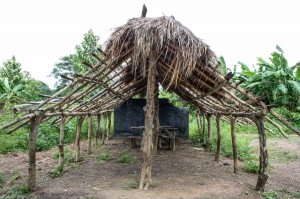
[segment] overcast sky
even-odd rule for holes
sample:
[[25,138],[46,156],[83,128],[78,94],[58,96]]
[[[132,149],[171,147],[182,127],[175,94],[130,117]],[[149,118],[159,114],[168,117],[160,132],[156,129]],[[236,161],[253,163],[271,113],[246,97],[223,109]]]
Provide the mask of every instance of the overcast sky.
[[300,1],[296,0],[183,0],[96,0],[0,0],[0,63],[15,55],[17,60],[21,62],[23,70],[29,71],[33,77],[53,86],[54,80],[48,77],[55,63],[59,61],[59,58],[75,52],[75,45],[80,44],[84,34],[91,28],[101,39],[101,44],[105,41],[115,27],[122,25],[130,18],[139,17],[144,3],[148,8],[147,17],[158,17],[164,15],[172,15],[185,26],[189,28],[194,34],[208,44],[218,56],[224,56],[228,66],[233,66],[240,60],[250,66],[255,64],[258,56],[268,59],[271,52],[275,50],[277,43],[284,51],[291,66],[300,60]]

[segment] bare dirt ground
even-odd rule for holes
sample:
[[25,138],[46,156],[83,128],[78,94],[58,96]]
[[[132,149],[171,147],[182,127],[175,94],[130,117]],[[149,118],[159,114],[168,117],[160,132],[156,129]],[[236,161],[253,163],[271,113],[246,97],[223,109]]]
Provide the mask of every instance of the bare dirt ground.
[[[112,160],[99,163],[99,159],[100,149],[93,149],[93,153],[90,155],[85,154],[86,146],[85,142],[82,143],[83,161],[80,165],[69,164],[65,172],[62,176],[52,179],[46,175],[54,169],[57,162],[53,155],[54,151],[41,152],[37,154],[37,172],[38,188],[34,193],[22,197],[33,198],[90,198],[113,199],[138,199],[142,198],[161,199],[189,199],[212,198],[227,198],[231,199],[238,198],[261,198],[262,196],[254,190],[256,181],[258,175],[247,173],[241,168],[238,175],[233,173],[232,160],[227,158],[221,158],[220,163],[214,162],[214,155],[201,149],[192,147],[191,143],[186,140],[178,140],[176,151],[164,150],[160,150],[153,160],[152,181],[150,190],[146,191],[131,188],[137,185],[142,161],[141,153],[139,148],[131,148],[128,140],[117,139],[108,141],[105,147]],[[300,139],[294,138],[289,141],[275,138],[269,141],[270,155],[280,155],[292,156],[292,158],[282,159],[282,157],[270,159],[271,164],[270,177],[265,190],[283,191],[287,193],[285,198],[294,198],[289,193],[300,193]],[[0,155],[0,172],[4,173],[4,185],[0,193],[4,194],[0,198],[5,198],[4,193],[27,182],[27,154],[21,153],[11,153],[13,154]],[[135,163],[117,163],[118,154],[126,149],[138,159]],[[285,153],[281,154],[282,149]]]

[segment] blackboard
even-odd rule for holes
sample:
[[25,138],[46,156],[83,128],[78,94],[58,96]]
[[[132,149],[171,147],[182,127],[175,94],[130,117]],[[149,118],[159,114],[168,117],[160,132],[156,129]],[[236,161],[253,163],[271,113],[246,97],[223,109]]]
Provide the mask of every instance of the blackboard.
[[[117,136],[125,135],[132,132],[131,131],[130,127],[135,126],[144,126],[144,112],[143,108],[146,104],[146,99],[130,99],[118,107],[114,111],[114,135]],[[188,138],[189,126],[189,109],[185,107],[177,107],[172,105],[167,99],[163,98],[159,100],[159,118],[161,126],[169,126],[173,127],[178,128],[177,135],[179,137]],[[140,130],[139,134],[143,134]]]

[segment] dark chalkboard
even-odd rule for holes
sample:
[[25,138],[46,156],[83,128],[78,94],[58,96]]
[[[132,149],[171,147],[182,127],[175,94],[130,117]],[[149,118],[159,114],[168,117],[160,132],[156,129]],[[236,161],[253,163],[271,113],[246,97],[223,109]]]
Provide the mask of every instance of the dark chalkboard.
[[[131,133],[130,127],[135,126],[144,126],[144,113],[143,108],[146,104],[146,99],[131,99],[121,105],[114,110],[114,136],[118,136],[126,134]],[[163,98],[159,100],[159,118],[161,126],[170,126],[178,128],[177,135],[179,137],[188,138],[189,124],[189,109],[185,107],[177,107],[172,105],[167,99]],[[142,134],[141,130],[139,133]]]

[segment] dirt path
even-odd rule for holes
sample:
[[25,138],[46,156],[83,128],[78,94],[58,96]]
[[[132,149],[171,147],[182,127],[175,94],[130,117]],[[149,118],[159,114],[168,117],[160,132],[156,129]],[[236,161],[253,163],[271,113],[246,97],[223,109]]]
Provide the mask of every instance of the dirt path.
[[[222,157],[220,163],[214,162],[214,156],[210,153],[193,147],[186,141],[180,139],[175,152],[167,150],[161,150],[158,154],[154,156],[153,165],[151,190],[147,191],[141,191],[131,188],[137,186],[142,159],[139,148],[131,149],[129,143],[125,143],[121,140],[112,140],[107,143],[106,148],[112,160],[99,162],[99,149],[94,149],[92,155],[88,156],[84,154],[84,161],[78,166],[70,165],[66,172],[62,176],[52,179],[48,178],[46,174],[54,168],[58,161],[53,158],[53,151],[38,153],[38,188],[36,192],[29,197],[44,198],[69,198],[134,199],[146,198],[161,199],[185,199],[208,198],[262,198],[254,189],[257,177],[257,174],[250,174],[245,172],[241,169],[239,174],[233,174],[232,160]],[[292,161],[272,163],[271,178],[268,182],[267,186],[267,190],[272,189],[278,191],[285,189],[288,192],[295,192],[300,191],[300,160],[297,158]],[[11,186],[26,183],[27,169],[27,154],[0,155],[0,172],[5,173],[5,184],[3,190],[8,189],[10,181],[17,172],[20,177],[13,182]],[[128,150],[128,154],[132,154],[138,160],[134,163],[118,163],[117,161],[119,152]],[[275,139],[275,146],[284,146],[284,144],[295,149],[300,153],[299,143],[292,141],[292,146],[288,141]],[[86,148],[85,143],[82,143],[82,149]],[[272,147],[273,140],[270,144]]]

